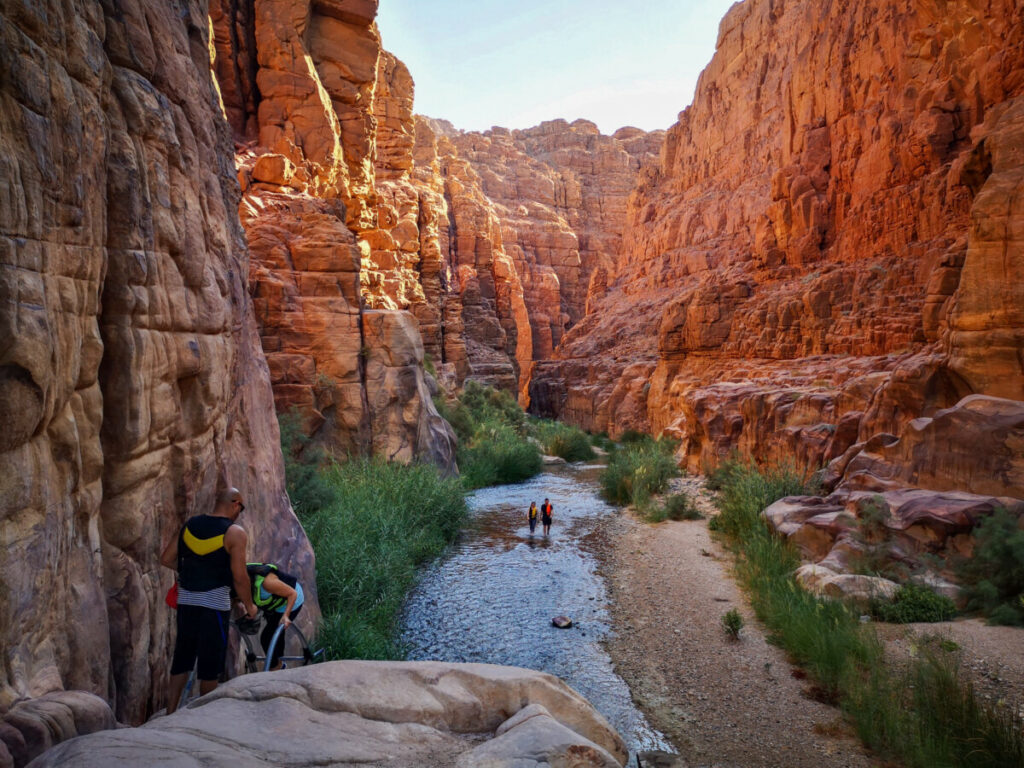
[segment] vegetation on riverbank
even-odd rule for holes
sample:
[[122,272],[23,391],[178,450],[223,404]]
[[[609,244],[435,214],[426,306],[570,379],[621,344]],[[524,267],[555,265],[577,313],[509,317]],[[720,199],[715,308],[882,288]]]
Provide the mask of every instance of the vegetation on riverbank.
[[317,586],[322,614],[316,642],[327,651],[327,658],[395,659],[403,656],[393,639],[396,620],[407,592],[415,581],[417,567],[442,553],[458,534],[468,512],[463,487],[457,478],[442,478],[434,466],[394,464],[377,459],[351,459],[342,464],[326,461],[301,438],[295,417],[282,417],[282,446],[285,453],[289,495],[313,547],[317,562]]
[[966,586],[969,608],[980,611],[988,618],[990,623],[1024,627],[1024,529],[1020,528],[1016,517],[1001,507],[991,516],[980,523],[974,533],[976,544],[972,557],[960,562],[957,575]]
[[458,438],[457,459],[465,488],[471,489],[492,485],[521,482],[539,473],[542,467],[540,448],[529,436],[529,419],[509,393],[469,381],[454,402],[450,403],[441,398],[434,400],[439,412],[452,426]]
[[466,517],[467,508],[462,486],[457,479],[442,479],[435,467],[420,465],[406,466],[375,459],[355,459],[331,467],[326,473],[327,482],[336,494],[332,503],[316,512],[302,515],[302,521],[317,556],[317,584],[323,617],[317,639],[330,658],[401,659],[401,650],[393,642],[395,623],[405,597],[415,580],[417,567],[442,553],[456,537]]
[[680,473],[673,454],[678,444],[668,439],[655,440],[644,434],[612,448],[608,462],[600,477],[601,495],[605,500],[618,505],[634,505],[643,513],[648,513],[652,496],[666,491],[671,479]]
[[720,513],[713,527],[725,534],[737,557],[737,573],[749,592],[754,610],[770,631],[770,639],[788,651],[794,661],[808,671],[816,684],[813,693],[820,699],[840,706],[865,744],[884,756],[897,758],[912,768],[938,766],[986,768],[1024,764],[1024,724],[1012,708],[981,701],[958,669],[955,658],[941,647],[922,646],[918,655],[904,666],[887,661],[880,641],[873,627],[860,621],[858,610],[841,602],[817,597],[802,589],[792,576],[800,560],[793,548],[770,530],[760,514],[767,505],[784,496],[804,492],[804,478],[788,466],[760,470],[751,464],[731,460],[716,473],[715,482],[720,488]]
[[457,458],[465,486],[470,489],[493,485],[521,482],[539,473],[542,467],[541,453],[558,456],[568,461],[581,461],[595,458],[590,436],[578,428],[558,422],[536,419],[526,415],[511,394],[469,380],[455,400],[436,399],[435,404],[439,412],[452,426],[459,440]]

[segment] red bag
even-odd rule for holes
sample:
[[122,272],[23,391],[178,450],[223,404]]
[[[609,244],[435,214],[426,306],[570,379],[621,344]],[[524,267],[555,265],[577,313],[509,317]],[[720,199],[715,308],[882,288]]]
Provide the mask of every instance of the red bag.
[[178,605],[178,585],[176,581],[168,590],[165,596],[165,602],[171,609],[177,609]]

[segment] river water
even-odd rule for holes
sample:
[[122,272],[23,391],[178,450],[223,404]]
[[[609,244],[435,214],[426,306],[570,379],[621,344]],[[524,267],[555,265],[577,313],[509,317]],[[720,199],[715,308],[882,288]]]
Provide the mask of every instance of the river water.
[[[450,553],[427,568],[406,603],[400,623],[400,637],[410,659],[492,663],[536,669],[556,675],[589,700],[620,733],[631,750],[673,750],[633,704],[628,687],[615,672],[601,641],[612,631],[606,584],[598,571],[597,553],[603,545],[601,521],[616,511],[597,495],[600,465],[557,466],[524,483],[482,489],[470,495],[470,524]],[[546,496],[554,507],[550,538],[543,538],[539,522],[535,536],[530,535],[526,515],[531,500],[540,505]],[[573,618],[573,629],[556,629],[550,620],[559,614]]]

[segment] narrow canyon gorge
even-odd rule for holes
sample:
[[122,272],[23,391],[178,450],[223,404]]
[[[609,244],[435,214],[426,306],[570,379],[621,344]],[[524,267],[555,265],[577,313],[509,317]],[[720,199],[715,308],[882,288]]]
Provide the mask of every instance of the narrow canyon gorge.
[[[224,486],[241,488],[254,558],[273,558],[313,586],[314,555],[286,493],[277,415],[293,414],[313,442],[335,453],[427,462],[456,473],[456,437],[432,400],[473,380],[509,391],[532,413],[617,437],[631,429],[680,440],[679,464],[699,474],[734,454],[819,469],[827,497],[790,498],[770,508],[771,523],[803,548],[805,584],[841,593],[853,544],[847,521],[867,504],[885,503],[894,537],[907,555],[969,552],[971,528],[998,506],[1024,516],[1024,15],[1019,0],[923,0],[909,4],[839,0],[742,0],[731,7],[691,104],[665,132],[625,127],[607,136],[588,120],[553,119],[532,128],[471,132],[414,111],[415,74],[383,47],[373,0],[0,0],[0,649],[0,766],[19,765],[74,733],[143,722],[162,706],[174,627],[158,553],[187,517],[209,510]],[[304,622],[316,622],[316,594],[310,588]]]

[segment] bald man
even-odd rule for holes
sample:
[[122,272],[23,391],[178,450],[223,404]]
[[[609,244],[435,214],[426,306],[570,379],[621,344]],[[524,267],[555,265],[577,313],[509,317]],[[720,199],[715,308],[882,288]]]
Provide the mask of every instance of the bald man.
[[247,533],[236,522],[244,507],[241,493],[235,488],[229,488],[218,496],[214,511],[210,515],[191,516],[161,554],[160,564],[178,571],[177,634],[169,681],[168,715],[176,710],[190,671],[198,660],[197,676],[202,695],[216,688],[225,663],[231,604],[231,586],[245,605],[247,615],[251,618],[257,616],[257,609],[252,600],[251,585],[246,567]]

